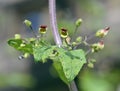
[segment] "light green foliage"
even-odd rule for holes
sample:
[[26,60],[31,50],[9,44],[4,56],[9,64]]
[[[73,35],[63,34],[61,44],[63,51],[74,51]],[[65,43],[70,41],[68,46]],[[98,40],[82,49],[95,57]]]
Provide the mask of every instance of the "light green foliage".
[[53,50],[54,47],[48,46],[44,46],[38,45],[40,46],[35,46],[33,49],[33,54],[36,62],[41,61],[39,62],[43,62],[43,63],[47,61],[47,60],[50,56],[51,54],[52,56]]
[[60,78],[67,84],[69,84],[78,74],[82,67],[85,62],[86,64],[86,60],[84,51],[81,49],[75,50],[71,50],[69,51],[63,48],[55,47],[57,46],[52,46],[45,41],[46,40],[40,39],[41,40],[37,39],[34,39],[31,43],[31,39],[22,39],[18,38],[20,39],[12,39],[8,40],[8,44],[13,47],[17,50],[23,52],[25,57],[23,58],[27,58],[29,54],[33,54],[34,58],[36,62],[41,62],[45,63],[47,60],[48,59],[54,60],[53,61],[53,65],[59,75]]
[[[13,47],[17,50],[23,52],[24,53],[28,52],[26,53],[31,53],[32,55],[33,51],[32,48],[32,44],[30,43],[25,43],[25,41],[21,39],[10,39],[9,41],[8,39],[8,44]],[[23,45],[25,46],[20,46]]]
[[56,70],[59,76],[64,83],[69,84],[69,83],[63,71],[63,68],[60,61],[55,61],[53,64],[53,66]]
[[54,66],[56,70],[59,75],[60,78],[67,84],[73,80],[78,74],[82,67],[84,63],[86,63],[85,55],[83,50],[82,49],[76,50],[74,50],[68,51],[62,48],[59,48],[55,46],[47,46],[37,45],[39,46],[35,46],[33,49],[33,53],[34,57],[37,62],[39,61],[44,63],[45,61],[46,63],[47,59],[49,59],[53,60],[53,66]]
[[[62,48],[58,48],[57,50],[58,54],[56,58],[52,60],[54,61],[56,65],[57,65],[59,66],[55,66],[55,68],[57,71],[61,79],[66,83],[68,83],[72,81],[78,74],[82,67],[84,63],[86,63],[85,55],[83,50],[80,49],[78,50],[67,51]],[[59,72],[62,70],[63,70],[63,73]]]

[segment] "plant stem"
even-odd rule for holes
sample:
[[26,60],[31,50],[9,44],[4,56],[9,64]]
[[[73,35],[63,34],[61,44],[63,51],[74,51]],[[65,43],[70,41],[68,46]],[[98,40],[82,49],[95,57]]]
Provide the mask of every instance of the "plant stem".
[[50,20],[52,28],[52,33],[53,31],[54,38],[56,45],[60,47],[62,44],[62,42],[60,36],[58,32],[57,24],[56,15],[56,1],[54,0],[49,0],[49,8]]
[[[58,47],[61,47],[62,45],[62,41],[58,32],[57,24],[56,15],[56,0],[49,0],[49,8],[50,20],[52,28],[52,30],[54,37],[55,42]],[[77,87],[76,86],[74,79],[70,84],[69,86],[69,90],[72,91],[78,91]]]
[[74,80],[73,80],[68,87],[69,87],[69,91],[78,91],[77,87]]
[[78,29],[78,27],[76,26],[71,38],[71,42],[73,42],[73,39],[76,34],[76,33]]

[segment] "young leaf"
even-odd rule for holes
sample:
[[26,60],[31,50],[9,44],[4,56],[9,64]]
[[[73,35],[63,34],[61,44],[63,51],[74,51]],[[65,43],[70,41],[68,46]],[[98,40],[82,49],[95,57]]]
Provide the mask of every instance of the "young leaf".
[[[32,54],[33,53],[32,44],[28,43],[29,44],[24,43],[26,44],[23,44],[23,40],[21,39],[10,39],[9,41],[8,39],[8,44],[13,47],[17,50],[22,52],[25,53],[27,52],[28,53]],[[21,45],[22,45],[22,46],[21,47]],[[24,45],[24,46],[23,47],[23,45]]]
[[8,44],[16,49],[18,49],[18,48],[22,42],[22,39],[9,39],[8,42]]

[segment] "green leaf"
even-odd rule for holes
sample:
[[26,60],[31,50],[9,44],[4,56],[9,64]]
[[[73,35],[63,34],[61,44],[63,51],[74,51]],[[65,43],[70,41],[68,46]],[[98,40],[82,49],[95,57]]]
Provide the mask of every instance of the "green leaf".
[[18,49],[18,48],[22,42],[22,39],[10,39],[9,41],[8,39],[8,44],[16,49]]
[[42,42],[41,40],[37,46],[34,46],[33,51],[33,55],[35,59],[36,62],[41,61],[39,62],[43,62],[43,63],[47,61],[47,60],[53,52],[53,51],[56,46],[51,46],[44,41],[42,39]]
[[20,51],[25,53],[28,52],[26,53],[31,53],[32,54],[33,53],[33,49],[32,44],[25,44],[25,46],[21,47],[22,46],[18,47],[19,52]]
[[[25,42],[21,39],[10,39],[9,41],[8,39],[8,44],[17,50],[23,52],[24,53],[28,52],[26,53],[31,53],[32,54],[33,53],[32,44],[28,43],[23,43]],[[21,46],[22,43],[24,46]]]
[[46,50],[43,52],[42,59],[43,62],[46,62],[49,57],[50,59],[51,53],[52,55],[54,48],[57,46],[53,46],[51,47],[50,47]]
[[36,62],[41,61],[42,63],[42,57],[44,52],[48,49],[50,48],[48,46],[44,46],[38,45],[40,46],[35,46],[33,49],[33,55]]
[[63,68],[63,70],[65,74],[65,75],[69,82],[71,82],[78,74],[82,67],[84,63],[86,63],[85,55],[83,50],[75,50],[71,51],[69,53],[69,51],[62,55],[61,56],[60,60]]
[[[56,67],[60,67],[58,66],[55,67],[61,79],[66,83],[68,83],[72,81],[73,79],[74,81],[74,79],[78,74],[81,69],[86,62],[85,54],[83,50],[81,49],[77,50],[67,51],[62,48],[58,48],[57,50],[58,52],[58,56],[56,57],[57,58],[52,60],[55,62],[57,61],[61,63],[58,64],[61,66],[61,69]],[[67,80],[67,81],[64,79],[62,78],[66,78]],[[64,75],[60,75],[62,74],[64,73]],[[63,70],[63,73],[62,72]]]
[[56,70],[58,74],[62,81],[66,83],[66,84],[70,84],[69,83],[63,71],[63,66],[62,68],[61,62],[57,61],[54,61],[53,66]]

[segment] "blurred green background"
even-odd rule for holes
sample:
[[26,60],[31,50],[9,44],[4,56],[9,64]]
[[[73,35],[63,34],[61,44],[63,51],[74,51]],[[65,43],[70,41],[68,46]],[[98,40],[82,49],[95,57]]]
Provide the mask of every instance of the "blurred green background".
[[[34,63],[34,60],[32,56],[28,59],[18,60],[18,56],[22,54],[18,52],[9,46],[8,47],[7,40],[12,37],[13,37],[15,33],[19,33],[24,37],[31,37],[33,36],[31,32],[24,26],[23,22],[26,18],[27,19],[31,20],[33,24],[33,27],[36,33],[39,26],[39,25],[44,24],[48,25],[48,33],[46,37],[50,42],[54,44],[53,38],[49,21],[48,2],[48,0],[0,0],[0,91],[68,91],[67,87],[59,78],[54,75],[53,76],[54,71],[51,67],[51,62],[45,63],[47,64],[38,63]],[[75,80],[78,85],[79,91],[120,91],[120,37],[120,33],[119,29],[120,23],[120,0],[56,0],[57,2],[57,12],[58,26],[59,28],[63,27],[68,29],[70,33],[71,36],[73,32],[75,27],[74,23],[78,18],[82,18],[83,22],[77,33],[75,37],[81,35],[81,36],[85,36],[85,35],[89,36],[95,33],[98,29],[105,28],[105,27],[110,25],[111,29],[108,35],[105,39],[105,48],[97,54],[90,55],[97,59],[94,69],[87,68],[86,66],[83,68],[79,75]]]

